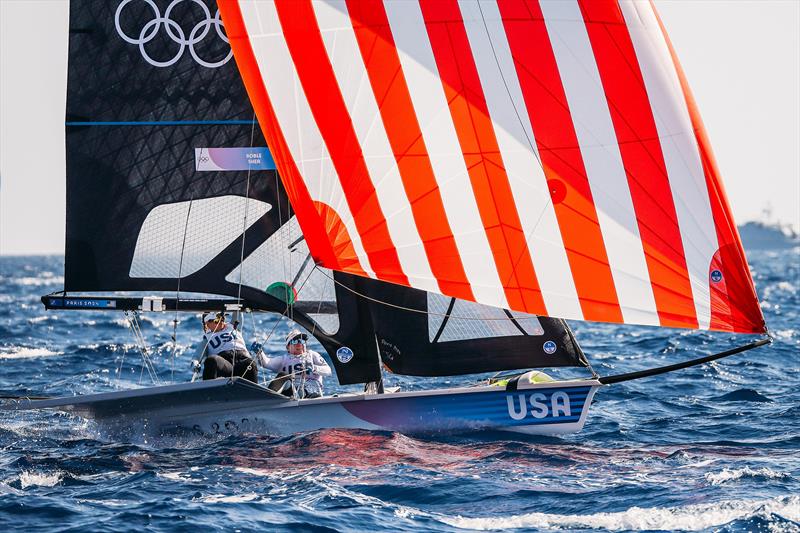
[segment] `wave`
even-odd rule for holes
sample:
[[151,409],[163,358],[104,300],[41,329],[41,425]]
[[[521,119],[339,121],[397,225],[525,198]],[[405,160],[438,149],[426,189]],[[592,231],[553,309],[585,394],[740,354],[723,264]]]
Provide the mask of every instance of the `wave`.
[[737,469],[730,469],[726,468],[719,472],[710,472],[705,474],[705,479],[713,485],[718,485],[743,478],[748,478],[766,480],[780,479],[784,480],[791,477],[788,473],[775,471],[765,467],[764,468],[752,469],[748,467]]
[[490,530],[528,528],[555,529],[601,529],[615,531],[623,530],[644,531],[648,530],[685,531],[698,531],[722,526],[733,521],[775,515],[795,522],[800,521],[800,496],[787,496],[764,500],[737,500],[703,504],[696,504],[678,507],[648,508],[633,507],[624,511],[608,513],[598,513],[587,515],[568,515],[541,513],[534,513],[498,518],[439,517],[439,520],[451,526],[463,529]]
[[713,398],[711,400],[731,402],[745,402],[768,403],[772,403],[773,400],[761,394],[754,389],[745,388],[747,389],[739,389]]
[[64,276],[45,276],[43,277],[31,277],[9,278],[2,280],[14,285],[35,287],[53,285],[64,285]]

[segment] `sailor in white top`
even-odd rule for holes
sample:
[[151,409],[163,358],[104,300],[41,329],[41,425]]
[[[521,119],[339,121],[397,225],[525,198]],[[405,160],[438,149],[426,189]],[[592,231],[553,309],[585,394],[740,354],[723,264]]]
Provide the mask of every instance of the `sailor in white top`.
[[201,361],[204,357],[203,380],[219,378],[237,376],[242,377],[258,384],[257,368],[248,351],[241,333],[235,327],[225,322],[225,313],[209,313],[203,315],[204,335],[202,341],[198,348],[196,361]]
[[323,376],[330,376],[332,372],[330,367],[320,354],[312,350],[307,349],[306,343],[308,339],[308,335],[296,329],[290,332],[286,339],[287,354],[274,357],[268,357],[262,352],[258,352],[258,364],[279,374],[273,382],[282,386],[287,380],[291,380],[300,397],[307,398],[315,398],[323,395]]

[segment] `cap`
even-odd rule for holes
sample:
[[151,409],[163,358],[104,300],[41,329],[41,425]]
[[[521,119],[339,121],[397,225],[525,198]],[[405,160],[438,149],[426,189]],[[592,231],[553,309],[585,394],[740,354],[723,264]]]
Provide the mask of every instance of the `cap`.
[[203,313],[203,322],[211,321],[216,319],[220,319],[224,321],[226,317],[224,312],[212,311]]
[[286,342],[287,344],[294,339],[299,337],[303,340],[308,340],[308,334],[304,333],[297,329],[293,329],[287,336],[286,338]]

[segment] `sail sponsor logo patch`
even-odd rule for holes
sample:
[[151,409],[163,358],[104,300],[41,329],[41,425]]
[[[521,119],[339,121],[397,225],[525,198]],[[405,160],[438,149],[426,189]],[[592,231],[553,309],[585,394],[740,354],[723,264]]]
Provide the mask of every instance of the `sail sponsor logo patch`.
[[528,417],[539,419],[550,417],[556,418],[572,416],[569,395],[563,391],[556,391],[549,395],[540,392],[536,392],[528,394],[523,393],[506,395],[508,414],[513,420],[522,420]]
[[557,346],[555,342],[551,340],[547,340],[543,345],[543,350],[545,353],[550,355],[556,352],[557,348]]
[[267,147],[238,147],[210,148],[195,148],[196,171],[231,171],[254,170],[272,170],[276,168],[274,161]]
[[[233,55],[224,27],[219,10],[212,16],[211,11],[203,0],[193,0],[190,5],[195,8],[191,13],[191,20],[176,20],[172,18],[173,10],[184,0],[173,0],[162,14],[157,4],[151,0],[123,0],[117,7],[114,20],[117,33],[122,40],[137,47],[143,59],[152,66],[160,68],[169,67],[177,63],[188,49],[189,55],[198,65],[208,68],[217,68],[229,62]],[[134,29],[125,27],[123,12],[129,4],[135,4],[131,10],[144,9],[150,11],[150,19]],[[157,59],[159,54],[148,52],[148,42],[151,49],[162,43],[166,39],[174,48],[170,57],[164,60]],[[209,44],[218,55],[218,59],[204,58],[198,53],[198,49],[208,50]],[[189,17],[186,10],[179,10],[183,16]]]
[[710,277],[711,281],[715,283],[719,283],[722,280],[723,276],[721,271],[716,269],[711,272]]
[[339,348],[336,352],[336,356],[339,361],[344,364],[348,363],[354,356],[354,352],[348,347],[344,346]]

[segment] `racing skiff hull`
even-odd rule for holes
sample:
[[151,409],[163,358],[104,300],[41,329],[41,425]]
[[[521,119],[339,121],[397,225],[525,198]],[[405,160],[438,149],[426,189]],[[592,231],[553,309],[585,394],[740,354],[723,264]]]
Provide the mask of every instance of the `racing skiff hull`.
[[74,414],[97,422],[103,430],[114,435],[154,435],[186,432],[206,434],[250,432],[277,436],[328,428],[345,428],[395,431],[412,434],[437,433],[455,433],[485,430],[503,430],[540,435],[571,433],[580,431],[585,423],[592,397],[601,384],[595,380],[571,381],[519,385],[514,391],[495,386],[484,386],[377,394],[348,394],[312,399],[295,400],[279,395],[268,389],[239,378],[221,379],[80,396],[37,400],[20,400],[3,406],[3,410],[53,409]]

